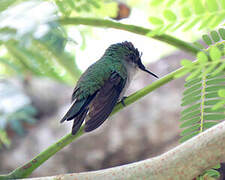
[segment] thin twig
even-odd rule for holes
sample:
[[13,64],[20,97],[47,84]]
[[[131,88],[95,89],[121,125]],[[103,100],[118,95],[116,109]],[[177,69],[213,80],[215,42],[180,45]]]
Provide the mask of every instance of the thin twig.
[[112,28],[126,31],[141,35],[147,36],[154,39],[161,41],[174,46],[182,50],[195,54],[199,51],[201,51],[202,50],[193,44],[184,41],[169,35],[165,34],[160,35],[148,36],[149,33],[153,31],[150,29],[139,26],[127,24],[125,24],[109,20],[93,18],[74,17],[72,18],[62,18],[58,20],[60,24],[65,25],[87,25],[91,26],[98,27]]

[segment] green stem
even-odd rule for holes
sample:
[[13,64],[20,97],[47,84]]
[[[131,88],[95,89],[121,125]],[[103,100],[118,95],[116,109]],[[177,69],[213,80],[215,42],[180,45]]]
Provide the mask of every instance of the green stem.
[[[127,24],[123,24],[118,22],[113,22],[115,21],[101,19],[93,18],[86,18],[78,17],[75,17],[71,18],[65,18],[59,19],[59,23],[63,25],[87,25],[91,26],[98,27],[112,28],[126,31],[142,35],[148,36],[148,34],[153,31],[150,29],[134,25]],[[165,34],[160,35],[149,36],[151,38],[165,42],[178,48],[192,53],[195,54],[199,51],[201,51],[201,49],[200,49],[193,44],[189,43],[186,42],[169,35]]]
[[25,164],[22,166],[16,169],[7,175],[2,175],[0,176],[0,180],[24,178],[28,176],[37,168],[52,156],[57,152],[63,148],[67,145],[74,141],[76,138],[80,137],[83,133],[83,126],[78,132],[76,135],[68,134],[55,143],[39,154],[30,161]]
[[[8,179],[23,178],[29,176],[33,171],[47,160],[57,152],[72,142],[79,137],[84,134],[83,127],[84,129],[83,125],[82,127],[78,133],[74,136],[70,134],[70,133],[65,136],[55,143],[39,154],[34,158],[30,161],[24,165],[16,169],[7,175],[4,175],[0,176],[0,180],[3,179]],[[170,81],[176,78],[176,75],[179,74],[185,70],[185,68],[181,68],[177,70],[156,81],[142,89],[129,96],[129,97],[125,99],[125,102],[126,106],[127,106],[133,103],[151,92],[156,89]],[[119,111],[123,109],[125,107],[120,103],[118,103],[111,114],[112,115]]]

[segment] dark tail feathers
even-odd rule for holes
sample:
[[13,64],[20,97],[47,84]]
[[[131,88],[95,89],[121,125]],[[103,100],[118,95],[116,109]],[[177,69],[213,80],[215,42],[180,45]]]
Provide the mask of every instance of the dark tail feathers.
[[76,133],[80,128],[86,116],[89,109],[88,107],[90,103],[93,99],[98,91],[95,92],[95,93],[91,95],[84,99],[79,100],[75,100],[70,107],[69,111],[67,112],[60,122],[69,121],[74,119],[74,121],[72,129],[72,134],[75,135]]
[[75,135],[80,128],[87,114],[88,110],[88,108],[86,108],[86,110],[85,108],[83,112],[82,112],[74,118],[74,120],[72,128],[72,135]]

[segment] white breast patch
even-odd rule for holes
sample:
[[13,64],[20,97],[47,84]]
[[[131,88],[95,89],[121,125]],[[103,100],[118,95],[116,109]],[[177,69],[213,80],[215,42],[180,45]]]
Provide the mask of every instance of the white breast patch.
[[125,63],[125,65],[127,72],[127,76],[128,74],[127,80],[125,86],[120,95],[119,100],[121,100],[124,96],[124,95],[130,84],[136,73],[138,69],[139,68],[135,65],[130,63]]

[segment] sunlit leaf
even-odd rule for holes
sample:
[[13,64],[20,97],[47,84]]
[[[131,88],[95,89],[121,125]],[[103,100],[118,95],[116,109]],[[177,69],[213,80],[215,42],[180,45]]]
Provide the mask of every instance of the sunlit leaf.
[[176,21],[177,17],[176,18],[175,12],[174,14],[171,10],[165,9],[167,10],[164,10],[163,14],[165,18],[169,21],[173,21],[171,22]]
[[202,36],[202,38],[207,45],[211,45],[212,43],[212,42],[209,36],[205,34],[205,35]]
[[220,8],[219,7],[216,0],[206,0],[206,5],[209,11],[212,12],[216,11]]
[[218,42],[220,39],[220,37],[218,33],[216,32],[218,31],[211,31],[210,34],[214,42]]
[[193,5],[194,9],[194,12],[197,14],[203,14],[205,10],[204,6],[203,5],[201,0],[192,0]]
[[164,24],[163,20],[157,17],[152,17],[154,16],[150,17],[149,18],[150,23],[152,23],[154,25],[163,25]]

